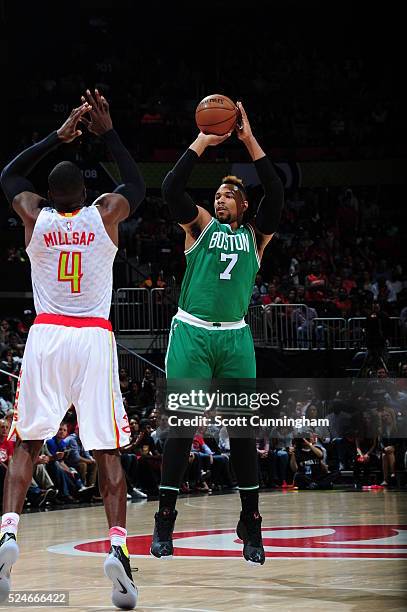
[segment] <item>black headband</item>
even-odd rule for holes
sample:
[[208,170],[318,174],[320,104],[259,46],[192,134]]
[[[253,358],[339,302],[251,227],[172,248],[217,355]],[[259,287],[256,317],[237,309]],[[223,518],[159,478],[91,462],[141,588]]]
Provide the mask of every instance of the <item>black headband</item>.
[[241,194],[244,200],[247,200],[247,195],[245,190],[243,186],[235,184],[235,183],[228,182],[224,182],[220,185],[222,186],[224,185],[231,186],[234,192],[235,191],[239,191]]

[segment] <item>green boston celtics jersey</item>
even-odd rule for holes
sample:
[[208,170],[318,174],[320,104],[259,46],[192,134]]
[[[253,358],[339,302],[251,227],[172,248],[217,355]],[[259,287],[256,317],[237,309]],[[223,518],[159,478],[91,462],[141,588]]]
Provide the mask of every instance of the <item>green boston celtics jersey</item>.
[[185,253],[187,262],[187,266],[182,285],[179,303],[179,307],[190,314],[210,322],[231,322],[241,320],[247,312],[257,271],[260,265],[255,236],[253,228],[249,225],[242,226],[236,230],[232,230],[230,225],[220,223],[217,219],[213,218],[208,226],[204,229],[195,243]]

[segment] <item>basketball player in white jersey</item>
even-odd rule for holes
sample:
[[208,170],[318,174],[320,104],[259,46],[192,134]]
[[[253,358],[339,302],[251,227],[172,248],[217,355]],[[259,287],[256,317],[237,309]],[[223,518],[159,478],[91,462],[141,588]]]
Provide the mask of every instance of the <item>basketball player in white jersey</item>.
[[[94,96],[87,90],[88,101],[74,109],[63,125],[45,139],[24,151],[5,167],[1,175],[1,185],[8,200],[24,223],[26,248],[31,262],[34,300],[37,315],[28,337],[16,394],[14,419],[10,435],[17,434],[18,442],[5,479],[3,513],[0,538],[0,602],[7,598],[10,588],[10,570],[18,555],[16,537],[19,519],[35,462],[44,440],[53,436],[71,403],[76,407],[81,439],[85,448],[93,451],[99,469],[99,484],[107,516],[111,546],[104,568],[106,576],[113,581],[112,603],[119,608],[130,609],[136,605],[137,591],[133,581],[126,544],[126,487],[118,449],[128,443],[127,423],[119,386],[116,344],[108,318],[111,304],[112,282],[112,268],[118,244],[118,224],[134,211],[145,197],[145,186],[136,164],[113,128],[107,102],[96,90]],[[71,162],[60,162],[48,176],[49,191],[46,199],[37,194],[33,185],[26,177],[33,167],[49,152],[81,135],[78,125],[80,121],[92,132],[103,138],[119,167],[122,183],[113,193],[102,194],[90,207],[86,205],[86,192],[81,170]]]

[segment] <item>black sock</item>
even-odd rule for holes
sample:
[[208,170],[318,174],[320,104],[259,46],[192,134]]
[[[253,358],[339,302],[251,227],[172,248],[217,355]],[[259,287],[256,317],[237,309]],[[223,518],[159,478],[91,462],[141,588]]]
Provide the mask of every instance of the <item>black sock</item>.
[[247,513],[258,512],[259,495],[258,464],[256,441],[254,435],[253,430],[248,428],[246,432],[246,437],[242,438],[242,431],[229,429],[231,453],[231,458],[236,475],[238,483],[242,506],[242,512]]
[[169,429],[169,434],[164,447],[162,463],[162,473],[159,497],[159,511],[167,507],[171,510],[175,510],[176,503],[180,485],[188,465],[188,460],[191,448],[192,440],[195,432],[195,428],[187,427],[174,428]]
[[242,512],[247,513],[260,512],[258,507],[259,503],[259,489],[245,490],[240,490],[240,494],[242,507]]
[[173,511],[175,510],[178,495],[178,491],[170,489],[160,488],[159,495],[159,511],[162,511],[166,509]]

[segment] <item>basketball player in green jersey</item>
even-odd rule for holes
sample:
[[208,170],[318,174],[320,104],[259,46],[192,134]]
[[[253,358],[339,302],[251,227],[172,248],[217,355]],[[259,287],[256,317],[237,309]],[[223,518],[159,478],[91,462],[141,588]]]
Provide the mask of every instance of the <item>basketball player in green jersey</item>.
[[[168,379],[256,378],[256,368],[254,348],[250,330],[244,319],[251,297],[252,289],[264,250],[278,227],[284,196],[283,187],[271,163],[254,136],[242,104],[238,103],[241,119],[236,133],[247,149],[255,166],[264,191],[254,222],[243,224],[243,216],[249,205],[242,180],[234,176],[225,177],[215,193],[214,202],[215,217],[201,206],[196,206],[184,189],[195,163],[208,146],[214,146],[226,140],[230,135],[221,136],[200,134],[164,179],[162,191],[173,218],[182,226],[186,234],[185,251],[187,266],[182,285],[178,311],[172,322],[166,361],[166,371]],[[251,563],[264,564],[265,558],[261,535],[261,517],[258,510],[258,476],[256,443],[253,436],[234,436],[230,431],[231,458],[238,481],[242,507],[236,535],[243,540],[243,557]],[[156,514],[151,553],[158,558],[169,557],[173,554],[172,534],[177,513],[175,507],[180,485],[187,465],[194,430],[186,427],[181,437],[180,429],[168,438],[164,451],[159,501],[159,510]]]

